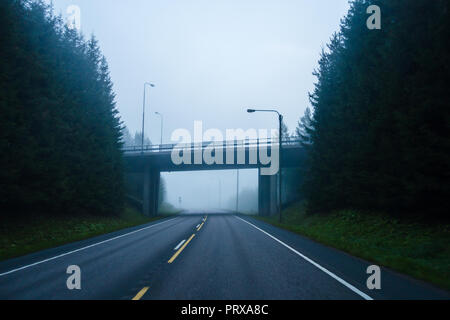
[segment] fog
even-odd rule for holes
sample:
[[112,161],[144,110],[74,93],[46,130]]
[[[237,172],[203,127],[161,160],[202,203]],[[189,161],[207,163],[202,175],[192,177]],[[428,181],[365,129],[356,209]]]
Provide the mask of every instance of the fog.
[[[77,5],[80,9],[81,32],[86,36],[95,35],[109,63],[118,109],[124,123],[132,133],[141,130],[142,116],[142,94],[144,82],[153,82],[156,86],[147,92],[146,135],[154,142],[160,142],[160,118],[153,113],[160,112],[164,117],[163,143],[170,142],[171,133],[178,128],[185,128],[192,131],[194,120],[202,120],[204,129],[215,128],[224,131],[228,128],[277,128],[277,118],[270,114],[246,114],[245,109],[250,106],[265,107],[276,107],[284,116],[288,128],[292,133],[308,104],[308,92],[312,90],[315,79],[312,74],[317,65],[320,51],[334,31],[338,31],[340,20],[349,8],[347,0],[313,0],[271,1],[257,0],[241,1],[181,0],[161,1],[139,0],[52,0],[56,11],[66,18],[68,5]],[[164,173],[167,191],[167,201],[178,207],[180,196],[184,208],[218,207],[220,197],[223,207],[230,206],[236,193],[236,171],[206,172]],[[241,171],[240,184],[242,189],[257,190],[257,172]],[[218,196],[220,180],[222,193]]]
[[[236,194],[238,189],[237,178],[237,170],[225,170],[221,171],[176,172],[170,173],[162,173],[162,177],[166,183],[167,193],[166,201],[178,208],[194,210],[202,210],[209,209],[214,210],[218,209],[227,210],[236,210]],[[245,170],[239,170],[239,189],[240,197],[238,205],[240,211],[244,211],[253,212],[257,210],[254,197],[248,197],[250,189],[256,198],[257,184],[256,184],[258,172],[256,169],[247,169]]]

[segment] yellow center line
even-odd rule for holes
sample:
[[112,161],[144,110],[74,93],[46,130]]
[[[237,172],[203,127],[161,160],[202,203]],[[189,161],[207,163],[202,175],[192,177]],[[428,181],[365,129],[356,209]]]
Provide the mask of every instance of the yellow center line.
[[131,300],[140,300],[144,294],[148,291],[149,287],[144,287],[144,288],[139,291],[139,293]]
[[203,222],[197,229],[198,232],[202,227],[204,224]]
[[184,249],[195,236],[195,234],[192,234],[192,235],[184,244],[171,258],[168,262],[168,263],[172,263],[177,257]]

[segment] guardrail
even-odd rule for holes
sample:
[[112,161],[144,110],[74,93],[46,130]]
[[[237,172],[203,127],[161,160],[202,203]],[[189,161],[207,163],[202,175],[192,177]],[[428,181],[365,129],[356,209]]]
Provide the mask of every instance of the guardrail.
[[[191,151],[201,149],[212,146],[212,145],[216,148],[230,148],[239,147],[237,148],[256,146],[254,147],[267,146],[278,145],[279,142],[278,139],[273,139],[270,138],[266,139],[249,139],[245,140],[223,141],[211,141],[199,143],[173,144],[152,145],[136,146],[131,146],[123,147],[122,150],[125,153],[148,152],[152,152],[171,151],[174,149],[183,150],[188,149]],[[302,143],[300,139],[284,139],[282,142],[282,147],[293,146],[298,146]]]

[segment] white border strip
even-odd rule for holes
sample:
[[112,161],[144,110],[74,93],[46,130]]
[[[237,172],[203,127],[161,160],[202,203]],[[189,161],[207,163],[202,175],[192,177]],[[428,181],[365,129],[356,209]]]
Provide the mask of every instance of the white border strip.
[[339,282],[366,300],[374,300],[372,298],[352,285],[333,273],[312,260],[299,252],[285,243],[263,230],[249,222],[237,216],[234,216],[238,219],[252,226],[268,236],[279,243],[307,261]]
[[78,252],[90,248],[121,238],[141,231],[146,230],[155,226],[160,225],[169,221],[175,220],[177,218],[173,218],[168,220],[151,225],[125,234],[108,239],[100,242],[96,243],[68,252],[43,260],[27,265],[18,268],[2,273],[0,273],[0,277],[16,272],[22,270],[47,262],[53,260]]

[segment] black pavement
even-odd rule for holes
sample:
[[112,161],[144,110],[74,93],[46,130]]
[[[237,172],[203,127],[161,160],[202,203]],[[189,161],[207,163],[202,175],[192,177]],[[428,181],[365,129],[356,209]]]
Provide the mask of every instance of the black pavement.
[[[381,290],[369,290],[365,284],[369,275],[365,272],[370,263],[303,237],[245,216],[239,216],[221,211],[214,212],[192,211],[175,217],[132,228],[32,254],[0,263],[0,299],[205,299],[209,300],[236,299],[386,299],[450,299],[449,293],[422,282],[383,268],[381,272]],[[81,290],[69,290],[65,284],[69,275],[66,271],[69,265],[78,265],[81,270]]]

